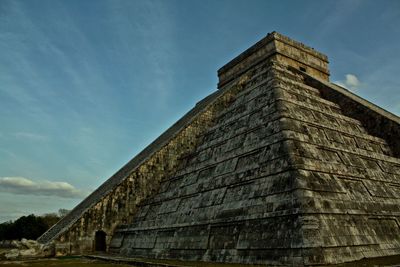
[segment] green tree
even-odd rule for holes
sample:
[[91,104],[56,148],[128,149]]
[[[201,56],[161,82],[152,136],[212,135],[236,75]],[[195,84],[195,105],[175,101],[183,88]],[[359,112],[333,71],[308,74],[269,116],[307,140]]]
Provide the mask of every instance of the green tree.
[[36,239],[46,231],[61,218],[55,213],[51,213],[40,216],[36,216],[33,214],[27,216],[23,216],[19,218],[13,222],[11,221],[0,224],[0,240],[13,240],[25,238],[28,239]]
[[47,229],[54,225],[56,223],[60,220],[60,217],[55,213],[47,213],[49,214],[45,214],[40,217],[46,225]]

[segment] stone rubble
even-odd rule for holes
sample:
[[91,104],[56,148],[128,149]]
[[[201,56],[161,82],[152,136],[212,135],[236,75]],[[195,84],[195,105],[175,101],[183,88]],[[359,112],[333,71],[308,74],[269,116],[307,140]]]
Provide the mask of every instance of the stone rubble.
[[40,243],[35,240],[28,240],[23,238],[21,241],[15,240],[11,241],[11,244],[16,248],[6,251],[2,252],[0,255],[0,259],[11,260],[31,258],[35,258],[50,257],[55,255],[54,245],[52,242],[44,245]]

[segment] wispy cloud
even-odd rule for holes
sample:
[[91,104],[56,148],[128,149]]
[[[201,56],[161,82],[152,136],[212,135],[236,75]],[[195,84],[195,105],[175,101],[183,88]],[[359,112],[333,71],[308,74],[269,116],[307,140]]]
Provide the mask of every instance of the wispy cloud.
[[46,136],[34,133],[28,132],[17,132],[16,134],[15,132],[15,137],[18,139],[30,140],[35,141],[45,141],[49,138]]
[[341,86],[353,91],[357,90],[361,85],[361,83],[356,75],[352,74],[346,74],[344,80],[334,82],[338,85]]
[[87,195],[87,192],[78,189],[66,182],[41,181],[39,182],[33,181],[27,178],[21,177],[0,177],[0,191],[9,193],[27,195],[54,196],[64,198],[81,198]]
[[[146,88],[140,92],[145,99],[152,99],[151,101],[157,101],[157,106],[166,108],[169,95],[175,85],[173,79],[176,74],[174,71],[175,57],[179,55],[179,51],[176,45],[176,40],[172,37],[176,35],[176,27],[174,20],[168,7],[164,2],[157,1],[129,2],[123,2],[107,1],[110,19],[113,23],[116,40],[120,41],[122,47],[127,46],[123,51],[132,58],[132,63],[136,64],[137,53],[142,54],[141,59],[141,68],[146,68],[153,77],[140,85]],[[135,40],[135,47],[126,41],[128,37]],[[132,11],[135,15],[136,20],[132,20]],[[135,69],[135,66],[130,67]]]
[[[319,38],[324,38],[331,35],[333,33],[343,29],[343,25],[345,25],[352,19],[354,19],[354,14],[360,7],[364,2],[360,0],[347,1],[349,0],[340,0],[336,1],[333,1],[329,4],[323,6],[329,7],[328,12],[324,13],[322,9],[319,15],[323,16],[322,19],[316,26]],[[310,12],[315,12],[315,5],[310,5]],[[315,14],[309,14],[314,15]]]

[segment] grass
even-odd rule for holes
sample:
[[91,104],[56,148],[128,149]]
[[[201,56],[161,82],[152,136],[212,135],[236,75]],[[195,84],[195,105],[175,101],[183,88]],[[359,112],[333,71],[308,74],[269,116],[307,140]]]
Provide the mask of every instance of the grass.
[[9,267],[90,267],[88,266],[95,267],[132,267],[132,265],[119,264],[115,264],[107,262],[95,260],[86,259],[81,257],[76,257],[74,258],[57,258],[41,259],[35,260],[13,261],[0,261],[0,266]]
[[[256,265],[236,264],[222,263],[200,262],[196,262],[173,260],[149,259],[144,259],[125,258],[116,256],[115,259],[122,259],[121,263],[127,263],[130,261],[133,265],[137,264],[141,262],[147,262],[151,264],[161,264],[174,266],[197,267],[259,267],[263,266],[268,267],[265,265]],[[331,265],[314,265],[311,267],[400,267],[400,255],[396,255],[394,256],[390,256],[371,258],[367,259],[365,258],[357,261]]]

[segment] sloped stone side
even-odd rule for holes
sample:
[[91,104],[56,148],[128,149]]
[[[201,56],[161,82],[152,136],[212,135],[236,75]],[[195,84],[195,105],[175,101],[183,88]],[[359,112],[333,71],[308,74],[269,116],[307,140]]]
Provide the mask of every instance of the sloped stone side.
[[291,165],[288,148],[289,141],[282,127],[282,102],[279,98],[281,92],[276,76],[276,62],[263,62],[245,74],[249,79],[243,90],[236,95],[232,104],[217,114],[215,125],[204,132],[201,142],[175,175],[162,180],[159,192],[141,204],[140,211],[133,219],[130,225],[117,230],[110,251],[134,257],[161,258],[204,261],[274,264],[302,263],[301,249],[303,244],[301,228],[305,219],[298,215],[300,202],[293,193],[298,186],[296,178],[298,174]]
[[139,214],[134,217],[131,225],[117,230],[111,251],[133,257],[163,258],[202,261],[251,263],[295,266],[339,263],[364,258],[400,254],[399,237],[400,193],[399,187],[400,161],[388,140],[372,135],[369,127],[353,117],[339,105],[322,96],[320,89],[305,84],[304,77],[288,70],[286,66],[276,62],[271,62],[258,65],[246,74],[250,77],[243,91],[237,95],[231,106],[217,115],[216,124],[205,132],[201,142],[182,169],[173,176],[162,181],[160,191],[152,198],[142,203]]
[[[57,239],[56,246],[58,254],[80,254],[93,251],[95,231],[100,230],[107,234],[107,245],[111,241],[111,237],[116,226],[131,223],[131,218],[137,211],[137,207],[143,200],[148,198],[158,191],[161,180],[165,177],[169,177],[177,171],[196,147],[204,131],[214,124],[214,119],[217,112],[226,108],[233,100],[234,95],[241,90],[246,79],[244,75],[230,90],[221,90],[211,95],[198,103],[195,108],[175,124],[171,128],[112,177],[79,205],[64,219],[57,224],[39,239],[42,243]],[[126,176],[121,175],[126,172]]]
[[363,114],[362,121],[358,120],[360,109],[368,109],[359,103],[348,105],[352,100],[345,97],[335,96],[335,90],[326,93],[327,88],[319,86],[315,88],[310,86],[316,83],[304,83],[305,76],[282,69],[279,79],[282,95],[278,98],[283,101],[284,128],[291,139],[288,145],[291,152],[291,159],[299,173],[297,180],[302,189],[297,192],[301,195],[301,214],[307,214],[310,221],[302,225],[303,239],[303,255],[305,264],[317,264],[338,263],[366,258],[400,254],[400,160],[397,156],[399,151],[389,137],[395,133],[394,122],[385,124],[393,130],[377,134],[381,124],[374,125],[371,121],[385,121],[385,117],[376,114],[371,117],[371,110]]

